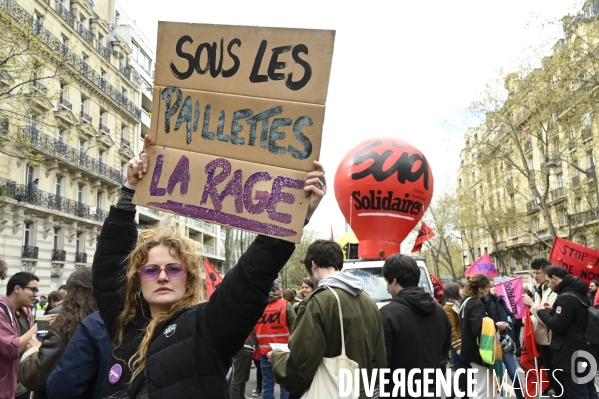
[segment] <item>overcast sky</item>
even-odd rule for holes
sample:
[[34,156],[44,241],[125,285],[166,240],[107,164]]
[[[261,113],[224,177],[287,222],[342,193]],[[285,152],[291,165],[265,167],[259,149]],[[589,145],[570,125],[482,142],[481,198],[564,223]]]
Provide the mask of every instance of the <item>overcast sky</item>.
[[[453,183],[457,169],[463,134],[469,122],[464,109],[482,92],[484,85],[497,76],[500,69],[511,70],[530,54],[529,47],[557,41],[562,35],[558,25],[544,23],[557,20],[569,12],[577,12],[583,2],[570,0],[506,0],[499,2],[469,0],[413,2],[373,0],[355,3],[323,0],[285,1],[196,1],[171,0],[164,2],[149,2],[145,0],[118,0],[126,12],[137,24],[155,47],[157,20],[220,24],[326,29],[336,30],[336,36],[320,160],[324,163],[329,181],[329,192],[309,225],[329,236],[332,227],[337,238],[344,233],[344,219],[337,205],[332,188],[332,180],[337,167],[347,151],[367,138],[392,136],[408,141],[420,149],[429,159],[435,179],[435,190],[437,194]],[[375,119],[384,120],[386,124],[375,123]],[[359,112],[361,119],[354,118]]]

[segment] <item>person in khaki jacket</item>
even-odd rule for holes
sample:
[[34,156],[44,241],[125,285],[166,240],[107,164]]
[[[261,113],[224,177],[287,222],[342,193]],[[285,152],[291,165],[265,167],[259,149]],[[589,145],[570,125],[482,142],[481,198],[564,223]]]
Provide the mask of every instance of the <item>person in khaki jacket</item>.
[[531,262],[532,275],[535,281],[534,295],[534,299],[525,294],[522,296],[526,305],[531,307],[531,318],[535,339],[542,363],[544,368],[548,369],[547,374],[550,381],[550,388],[556,392],[560,392],[562,388],[555,380],[553,376],[553,370],[554,368],[552,364],[553,352],[550,347],[551,337],[551,332],[545,324],[540,320],[537,314],[536,307],[538,305],[542,307],[546,304],[553,305],[557,298],[557,294],[552,291],[548,284],[547,269],[551,264],[546,258],[535,258]]
[[[358,363],[359,367],[367,370],[368,375],[372,375],[372,370],[387,367],[387,357],[383,327],[379,311],[375,303],[363,290],[362,280],[350,274],[342,273],[343,263],[343,252],[338,244],[330,240],[317,240],[309,246],[303,262],[316,289],[300,303],[297,318],[294,324],[289,341],[289,353],[277,349],[267,354],[272,364],[276,382],[286,389],[290,394],[289,399],[299,398],[309,387],[323,358],[331,358],[341,355],[341,328],[337,301],[333,293],[324,286],[329,286],[338,294],[342,310],[346,352],[348,358]],[[368,398],[362,383],[360,389],[360,399]]]

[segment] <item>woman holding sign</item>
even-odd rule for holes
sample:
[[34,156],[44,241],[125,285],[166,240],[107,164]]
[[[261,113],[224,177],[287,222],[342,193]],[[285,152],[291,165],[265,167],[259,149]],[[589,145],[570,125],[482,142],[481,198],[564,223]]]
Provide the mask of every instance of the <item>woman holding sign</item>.
[[[101,316],[114,343],[108,379],[105,383],[104,397],[117,398],[228,398],[225,376],[231,364],[231,359],[241,348],[264,310],[272,283],[295,249],[292,243],[265,236],[259,235],[210,298],[209,302],[199,303],[203,292],[199,257],[194,242],[174,232],[146,231],[138,235],[134,206],[131,201],[137,185],[149,168],[147,152],[151,139],[146,135],[144,143],[144,153],[138,158],[129,161],[126,181],[116,206],[112,206],[99,238],[93,264],[93,285]],[[307,196],[311,196],[307,216],[309,220],[326,192],[322,164],[315,162],[317,170],[307,174],[304,190]]]

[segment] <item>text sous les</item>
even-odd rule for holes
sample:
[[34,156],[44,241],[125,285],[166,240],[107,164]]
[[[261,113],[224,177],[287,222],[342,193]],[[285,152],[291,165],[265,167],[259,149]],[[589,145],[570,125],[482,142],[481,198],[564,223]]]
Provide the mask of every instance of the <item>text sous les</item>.
[[[303,44],[281,46],[272,48],[269,61],[264,60],[268,44],[268,40],[262,40],[256,52],[251,72],[248,78],[251,83],[259,83],[280,80],[285,80],[285,84],[288,89],[295,91],[302,89],[309,81],[312,75],[312,69],[309,63],[304,59],[309,51],[307,46]],[[192,76],[194,72],[203,75],[209,72],[212,78],[220,76],[226,78],[234,76],[238,72],[241,62],[234,50],[242,46],[242,41],[238,38],[231,39],[226,46],[227,56],[224,52],[225,44],[222,37],[219,45],[215,42],[204,42],[197,45],[195,52],[186,52],[182,47],[187,43],[193,45],[193,40],[189,35],[184,35],[177,41],[175,49],[177,56],[187,61],[187,69],[180,69],[171,61],[170,68],[175,77],[180,80],[185,80]],[[295,77],[293,72],[283,73],[287,63],[278,58],[286,52],[290,52],[294,61],[303,67],[304,73],[302,77]],[[222,68],[225,56],[233,62],[233,66],[227,69]],[[260,69],[263,62],[268,62],[267,74],[260,74]]]

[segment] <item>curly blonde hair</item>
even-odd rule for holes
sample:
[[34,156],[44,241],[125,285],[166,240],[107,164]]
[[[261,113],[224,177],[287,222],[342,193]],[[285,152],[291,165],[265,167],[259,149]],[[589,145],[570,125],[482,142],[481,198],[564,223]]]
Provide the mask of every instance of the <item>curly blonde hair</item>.
[[137,271],[148,262],[148,254],[151,249],[158,246],[166,246],[173,257],[178,257],[187,268],[186,292],[182,298],[165,310],[155,315],[147,326],[141,344],[133,356],[128,360],[127,364],[133,372],[131,381],[144,372],[147,352],[156,328],[171,317],[181,309],[195,305],[203,301],[204,292],[200,266],[202,259],[197,253],[195,242],[177,232],[170,232],[160,233],[155,230],[145,230],[139,234],[138,244],[125,260],[128,264],[126,275],[127,281],[125,300],[125,306],[118,319],[118,335],[115,349],[122,345],[123,333],[127,324],[132,321],[138,312],[143,312],[142,306],[145,305],[136,302],[136,295],[141,287],[140,277]]

